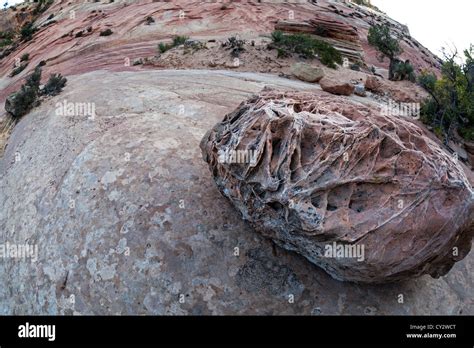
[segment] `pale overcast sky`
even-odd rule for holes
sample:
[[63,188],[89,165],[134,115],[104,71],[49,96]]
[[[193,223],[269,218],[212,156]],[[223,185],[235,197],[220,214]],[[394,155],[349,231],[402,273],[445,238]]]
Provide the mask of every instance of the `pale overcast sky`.
[[473,24],[474,0],[451,0],[447,1],[441,0],[371,0],[372,4],[376,6],[398,22],[408,25],[411,35],[434,53],[441,57],[440,51],[441,47],[450,47],[454,44],[460,53],[474,43],[474,28]]
[[[473,24],[474,0],[372,0],[372,4],[378,7],[400,23],[408,25],[411,35],[434,53],[440,56],[440,48],[455,44],[460,52],[469,47],[470,43],[474,44],[474,28]],[[22,0],[8,0],[9,4],[13,4],[23,2]],[[0,0],[2,2],[6,0]]]

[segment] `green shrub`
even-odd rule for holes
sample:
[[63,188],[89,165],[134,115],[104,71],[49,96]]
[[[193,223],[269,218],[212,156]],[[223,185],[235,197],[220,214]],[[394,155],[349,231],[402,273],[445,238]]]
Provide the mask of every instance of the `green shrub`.
[[155,21],[153,17],[149,16],[148,16],[145,21],[146,21],[147,26],[148,25],[152,25],[150,24],[155,23]]
[[14,33],[11,31],[8,31],[4,32],[0,32],[0,48],[11,45],[13,42],[14,37]]
[[441,71],[441,78],[438,79],[433,73],[426,72],[422,72],[418,78],[418,83],[430,94],[430,98],[424,102],[421,108],[421,117],[422,121],[430,125],[437,131],[434,132],[446,142],[454,136],[455,131],[465,139],[474,142],[474,46],[472,45],[464,51],[465,58],[464,63],[458,63],[458,56],[457,52],[450,55],[444,54],[444,60]]
[[433,98],[431,98],[422,103],[420,111],[420,118],[423,123],[430,125],[434,125],[436,124],[435,120],[435,116],[437,112],[437,105]]
[[177,36],[173,37],[172,43],[167,44],[165,43],[160,43],[158,46],[160,53],[163,53],[169,50],[174,47],[184,44],[189,38],[185,36]]
[[33,89],[25,85],[22,85],[19,91],[14,95],[13,104],[11,108],[6,110],[14,117],[20,117],[26,114],[32,108],[35,103],[37,99],[37,94],[33,90]]
[[272,32],[271,37],[273,42],[276,43],[282,42],[283,40],[284,35],[283,32],[277,30],[277,31]]
[[35,106],[39,105],[40,101],[39,97],[42,95],[48,95],[53,96],[58,94],[61,92],[67,81],[61,74],[52,74],[42,90],[40,88],[40,84],[42,71],[40,66],[37,66],[34,70],[32,74],[28,76],[18,92],[11,94],[7,99],[5,103],[5,108],[7,112],[15,118],[19,118],[29,112]]
[[36,67],[31,75],[29,75],[26,79],[26,85],[32,88],[37,92],[39,92],[39,88],[41,79],[42,70],[40,67]]
[[20,59],[20,61],[28,61],[29,59],[29,55],[30,54],[26,53],[22,55]]
[[190,37],[182,36],[176,36],[174,37],[173,38],[173,42],[172,47],[175,47],[184,44],[189,38]]
[[396,58],[402,53],[402,49],[399,44],[399,40],[391,35],[390,28],[386,25],[373,25],[369,30],[367,39],[369,44],[375,47],[380,53],[378,57],[379,61],[383,61],[384,57],[388,57],[390,61],[389,72],[389,79],[392,80],[394,79],[394,75],[395,69],[400,61]]
[[418,77],[418,81],[419,85],[429,92],[431,93],[435,88],[437,80],[436,74],[425,71],[422,71],[420,75]]
[[233,36],[226,39],[228,40],[223,43],[222,42],[222,47],[224,47],[231,50],[231,56],[234,57],[238,57],[241,53],[245,51],[244,45],[246,44],[246,41],[238,38],[234,36]]
[[1,39],[0,42],[0,48],[11,45],[13,42],[13,40],[11,39]]
[[25,63],[22,63],[18,66],[14,67],[14,68],[10,74],[9,76],[12,77],[18,75],[20,73],[27,67],[28,63],[24,62]]
[[191,40],[188,39],[184,44],[185,49],[184,54],[186,54],[190,49],[195,51],[196,50],[206,49],[207,47],[205,43],[199,41]]
[[158,46],[159,51],[162,53],[163,53],[170,49],[171,47],[171,45],[163,43],[160,43]]
[[458,133],[465,139],[469,141],[474,141],[474,127],[464,127],[466,128],[462,128],[458,129]]
[[28,41],[31,40],[34,34],[37,30],[38,29],[33,26],[33,23],[29,22],[28,22],[21,28],[20,33],[21,37],[24,41]]
[[39,0],[38,3],[33,11],[32,10],[33,15],[37,16],[38,15],[45,12],[53,3],[53,0]]
[[413,67],[407,59],[404,63],[403,61],[396,60],[396,62],[393,69],[393,75],[392,80],[396,81],[407,80],[414,82],[416,81],[416,78]]
[[434,134],[438,137],[438,138],[443,139],[445,135],[444,132],[443,128],[439,126],[435,127],[433,129]]
[[67,80],[67,79],[60,74],[52,74],[42,90],[42,94],[52,96],[58,95],[62,90],[66,84]]
[[113,34],[113,31],[111,29],[107,29],[105,30],[100,32],[100,36],[109,36]]
[[31,75],[26,78],[26,83],[22,85],[19,91],[9,96],[5,104],[5,108],[7,112],[15,118],[18,118],[24,115],[35,106],[38,102],[39,90],[39,86],[41,78],[41,68],[37,67]]
[[279,47],[277,49],[277,58],[286,58],[290,56],[290,53],[289,53],[285,50]]
[[313,38],[311,35],[298,33],[296,34],[286,34],[276,31],[272,33],[273,46],[278,49],[280,49],[278,55],[282,56],[283,52],[289,54],[289,52],[298,54],[305,58],[311,59],[318,55],[321,62],[328,67],[335,68],[337,63],[342,65],[342,57],[339,51],[329,44],[323,41]]

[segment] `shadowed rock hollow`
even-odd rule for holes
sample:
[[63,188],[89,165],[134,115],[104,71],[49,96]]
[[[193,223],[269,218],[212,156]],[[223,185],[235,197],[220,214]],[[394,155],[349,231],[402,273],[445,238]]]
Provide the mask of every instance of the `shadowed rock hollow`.
[[[370,283],[392,281],[428,274],[438,277],[447,273],[455,262],[465,257],[471,248],[473,200],[471,187],[460,165],[433,141],[423,135],[422,129],[402,118],[382,115],[380,109],[357,105],[347,100],[318,93],[280,92],[267,91],[243,103],[210,131],[202,140],[201,147],[219,189],[257,230],[286,249],[296,251],[324,269],[336,279]],[[365,252],[362,258],[341,254],[338,258],[326,251],[335,243]],[[223,154],[250,154],[248,158],[223,156]]]

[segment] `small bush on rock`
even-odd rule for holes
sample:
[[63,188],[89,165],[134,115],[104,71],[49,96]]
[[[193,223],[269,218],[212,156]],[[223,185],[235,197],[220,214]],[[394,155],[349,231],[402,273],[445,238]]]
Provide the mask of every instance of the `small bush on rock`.
[[163,53],[177,46],[184,44],[189,38],[190,37],[182,36],[177,36],[173,37],[172,43],[167,44],[165,43],[160,43],[158,46],[160,53]]
[[[34,105],[37,99],[37,95],[32,88],[22,84],[20,91],[14,94],[11,98],[7,99],[5,106],[6,111],[14,118],[18,118],[26,114]],[[10,109],[7,105],[9,102],[12,106]]]
[[413,66],[411,65],[409,60],[403,61],[405,62],[397,60],[394,66],[392,80],[396,81],[407,80],[414,82],[416,81],[416,77],[414,71]]
[[465,58],[464,63],[458,63],[458,56],[457,52],[448,55],[444,52],[444,62],[441,70],[442,76],[438,79],[434,73],[424,72],[418,77],[418,83],[432,96],[422,106],[421,111],[422,121],[432,126],[436,131],[437,135],[447,143],[450,139],[455,138],[456,133],[468,141],[474,141],[474,45],[464,51]]
[[296,53],[305,58],[311,59],[316,57],[317,54],[322,64],[332,68],[336,68],[336,64],[342,64],[342,57],[339,51],[326,42],[316,39],[310,35],[298,33],[296,34],[285,34],[279,31],[272,32],[273,45],[269,47],[280,49],[278,55],[283,57],[283,50],[288,53]]
[[105,30],[100,32],[100,36],[109,36],[113,34],[113,31],[111,29],[107,29]]
[[40,66],[37,66],[31,75],[28,76],[18,92],[14,93],[7,97],[5,104],[5,110],[14,118],[19,118],[29,112],[34,107],[40,104],[40,95],[46,95],[53,96],[58,94],[61,92],[67,81],[61,74],[52,74],[43,89],[40,89],[40,84],[42,71]]
[[20,31],[21,38],[25,41],[27,41],[31,40],[34,34],[37,30],[38,29],[34,27],[33,23],[29,22],[25,24]]
[[271,35],[272,41],[275,43],[281,43],[283,40],[284,39],[284,35],[282,31],[276,30],[278,31],[274,31]]
[[23,71],[27,66],[29,64],[26,62],[24,62],[19,65],[20,66],[15,66],[11,73],[10,73],[9,77],[13,77],[17,75]]
[[13,94],[8,97],[5,103],[5,109],[13,118],[18,118],[24,115],[36,105],[39,94],[39,86],[41,78],[41,68],[37,67],[31,75],[27,77],[25,84],[21,86],[20,91]]
[[373,46],[380,52],[379,59],[382,60],[386,56],[391,60],[403,52],[399,44],[399,40],[391,35],[390,28],[386,25],[376,25],[369,28],[368,39],[369,44]]
[[67,83],[67,79],[60,74],[52,74],[42,90],[42,94],[52,96],[58,95],[62,90],[66,84]]
[[177,36],[173,37],[173,47],[175,47],[184,44],[189,38],[190,37],[182,36]]
[[171,47],[170,45],[163,43],[159,43],[158,48],[161,54],[162,53],[163,53],[170,49]]
[[37,4],[32,13],[35,15],[35,16],[45,12],[53,3],[53,0],[41,0],[37,1]]
[[40,84],[42,71],[40,67],[36,67],[32,74],[27,77],[26,80],[26,85],[30,87],[35,90],[36,93],[38,93]]
[[234,57],[238,57],[241,53],[245,51],[244,45],[247,44],[245,40],[238,39],[237,37],[233,36],[229,38],[228,38],[226,42],[222,43],[222,47],[224,47],[231,50],[231,56]]
[[14,33],[11,31],[8,31],[4,32],[0,32],[0,48],[11,45],[13,42],[14,37]]
[[152,25],[150,24],[155,23],[155,21],[153,17],[149,16],[146,18],[146,25]]

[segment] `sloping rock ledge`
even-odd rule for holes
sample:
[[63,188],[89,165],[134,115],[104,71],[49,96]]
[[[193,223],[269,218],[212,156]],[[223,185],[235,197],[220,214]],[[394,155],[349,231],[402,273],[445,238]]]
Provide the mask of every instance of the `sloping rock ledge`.
[[455,263],[467,255],[470,249],[473,232],[473,191],[460,165],[429,138],[425,137],[417,126],[401,118],[381,115],[380,110],[358,106],[347,100],[319,93],[279,92],[266,91],[242,104],[206,134],[201,143],[201,149],[219,189],[257,230],[284,248],[301,254],[337,279],[364,283],[382,283],[427,274],[438,277],[447,273]]

